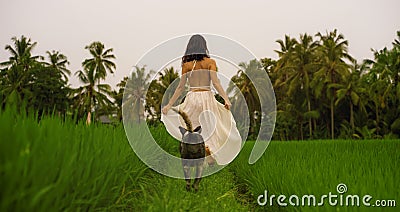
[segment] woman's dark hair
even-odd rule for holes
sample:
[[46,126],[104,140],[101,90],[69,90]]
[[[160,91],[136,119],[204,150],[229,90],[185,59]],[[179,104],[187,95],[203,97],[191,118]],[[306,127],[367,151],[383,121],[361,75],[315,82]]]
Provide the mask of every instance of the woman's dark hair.
[[206,41],[202,35],[196,34],[191,37],[187,45],[187,47],[184,55],[182,58],[182,64],[186,62],[192,61],[195,60],[201,61],[205,57],[210,58],[209,53],[207,48]]

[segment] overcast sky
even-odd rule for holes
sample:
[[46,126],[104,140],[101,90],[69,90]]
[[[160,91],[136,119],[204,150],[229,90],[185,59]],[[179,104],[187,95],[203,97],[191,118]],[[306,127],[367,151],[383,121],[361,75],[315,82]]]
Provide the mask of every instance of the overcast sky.
[[[5,45],[11,44],[11,37],[24,35],[39,43],[33,53],[43,55],[48,50],[57,50],[66,55],[70,62],[69,67],[73,73],[81,68],[82,61],[90,56],[84,47],[94,41],[100,41],[105,44],[106,48],[113,48],[116,56],[117,71],[113,76],[109,76],[106,82],[114,86],[131,71],[133,67],[146,52],[163,41],[179,36],[194,33],[208,33],[221,35],[233,39],[246,47],[259,58],[269,57],[276,58],[274,51],[280,47],[275,40],[283,38],[285,34],[298,38],[300,33],[308,33],[313,35],[318,32],[324,33],[337,28],[349,42],[349,53],[357,59],[372,58],[371,48],[380,49],[386,46],[391,48],[391,43],[396,37],[396,31],[400,30],[400,0],[301,0],[271,1],[263,0],[236,1],[228,0],[217,1],[205,0],[201,1],[155,0],[140,1],[126,0],[107,1],[103,0],[37,0],[33,1],[11,0],[0,0],[0,61],[8,60],[9,54],[4,49]],[[74,87],[80,84],[75,77],[71,75],[70,82]],[[182,46],[182,53],[186,47]]]

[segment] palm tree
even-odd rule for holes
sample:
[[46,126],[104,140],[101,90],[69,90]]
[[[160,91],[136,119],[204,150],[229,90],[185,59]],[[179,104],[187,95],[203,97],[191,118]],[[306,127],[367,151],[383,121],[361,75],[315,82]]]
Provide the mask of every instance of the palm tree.
[[[114,73],[113,71],[116,67],[115,63],[111,60],[116,58],[112,53],[113,49],[111,48],[105,50],[104,44],[100,42],[94,42],[84,48],[88,49],[93,58],[82,61],[83,71],[79,71],[75,73],[81,81],[87,85],[82,86],[75,90],[75,99],[77,100],[76,104],[81,110],[83,109],[87,112],[88,116],[87,122],[90,123],[91,111],[95,110],[95,106],[99,112],[102,109],[108,108],[113,103],[108,99],[107,95],[112,96],[111,87],[107,84],[100,84],[100,80],[106,80],[107,72]],[[95,87],[97,87],[97,91],[95,91]]]
[[390,87],[385,80],[382,80],[379,76],[379,74],[373,71],[370,71],[369,73],[363,76],[364,83],[368,85],[368,90],[367,90],[370,102],[372,102],[373,107],[372,105],[371,107],[374,113],[375,117],[375,131],[376,135],[379,135],[381,126],[381,113],[383,113],[383,110],[386,106],[386,100],[389,94]]
[[22,35],[20,39],[15,38],[14,36],[11,40],[13,41],[13,45],[6,45],[5,49],[11,54],[8,61],[0,63],[0,67],[6,68],[1,71],[2,78],[1,82],[0,93],[5,94],[5,98],[3,100],[3,105],[8,99],[17,104],[21,103],[21,101],[28,99],[32,94],[29,88],[32,82],[33,78],[33,72],[32,67],[35,66],[39,59],[43,58],[40,56],[32,56],[32,51],[37,44],[37,42],[32,42],[30,38],[29,39]]
[[107,71],[112,74],[114,73],[113,71],[116,67],[115,63],[112,61],[116,57],[112,54],[113,50],[114,49],[110,48],[105,50],[105,45],[100,42],[94,42],[89,45],[85,47],[86,50],[87,48],[92,56],[92,58],[84,60],[82,64],[82,65],[84,69],[93,70],[94,72],[94,77],[97,81],[98,79],[98,84],[100,84],[100,80],[105,80],[105,79],[107,75]]
[[394,48],[400,48],[400,31],[397,31],[397,39],[395,39],[392,43]]
[[124,91],[124,96],[122,104],[123,110],[123,115],[127,121],[135,121],[140,124],[142,119],[144,119],[145,103],[146,96],[145,95],[148,88],[150,84],[149,80],[152,72],[147,73],[144,67],[140,68],[135,65],[135,71],[132,71],[130,78],[127,80],[126,85]]
[[334,133],[335,122],[334,119],[334,105],[336,98],[336,89],[329,87],[330,84],[335,83],[339,83],[343,76],[348,76],[350,67],[345,61],[346,59],[354,63],[354,59],[348,54],[348,41],[343,38],[345,37],[341,34],[338,34],[336,29],[332,32],[326,33],[326,35],[322,35],[320,32],[315,35],[320,38],[321,43],[317,49],[318,65],[319,67],[314,76],[313,81],[311,84],[314,89],[315,89],[316,97],[320,97],[322,93],[326,91],[326,97],[330,100],[331,132],[331,137],[333,140],[335,136]]
[[60,74],[61,74],[64,79],[64,80],[67,84],[68,80],[68,78],[71,73],[69,69],[67,69],[67,65],[69,65],[69,63],[66,56],[61,53],[57,51],[53,50],[54,51],[46,51],[47,57],[48,55],[49,62],[45,62],[46,65],[54,70]]
[[[398,116],[399,107],[400,91],[400,50],[397,39],[393,43],[393,49],[384,48],[378,51],[374,50],[374,60],[364,60],[370,71],[365,75],[369,83],[369,88],[374,106],[375,110],[375,117],[376,133],[378,136],[381,132],[382,119],[380,114],[382,109],[385,109],[387,114],[391,114],[386,119],[386,124],[395,121],[394,117]],[[399,37],[400,33],[398,33]]]
[[275,50],[276,54],[277,52],[279,57],[285,56],[284,55],[292,50],[297,43],[296,39],[292,38],[288,35],[285,35],[285,39],[283,40],[279,39],[275,42],[279,43],[281,50]]
[[13,41],[13,46],[9,45],[6,45],[5,50],[10,51],[8,52],[12,55],[9,57],[9,61],[7,61],[0,63],[0,66],[9,68],[12,66],[21,66],[23,67],[23,71],[28,71],[29,67],[33,65],[32,63],[38,61],[39,59],[43,59],[43,57],[39,56],[32,56],[31,54],[32,50],[36,47],[37,43],[38,42],[32,42],[30,38],[29,39],[22,35],[20,39],[15,38],[14,36],[11,40]]
[[278,77],[275,82],[275,86],[279,87],[286,82],[286,81],[289,77],[289,72],[287,72],[291,70],[281,68],[284,67],[289,61],[290,63],[290,58],[295,45],[297,44],[297,40],[287,35],[285,35],[285,39],[283,40],[280,39],[275,42],[279,43],[281,49],[279,50],[275,50],[276,53],[278,53],[279,59],[276,64],[275,70],[278,72]]
[[353,70],[349,77],[344,77],[341,84],[335,83],[328,86],[336,89],[337,98],[335,102],[335,107],[341,102],[345,100],[349,101],[349,107],[350,111],[349,120],[351,126],[352,132],[353,134],[355,130],[354,115],[354,106],[359,106],[362,112],[366,112],[364,103],[362,99],[362,94],[366,93],[366,89],[361,85],[360,80],[361,76],[361,72],[359,69],[357,63],[353,64]]
[[122,104],[125,87],[127,82],[129,78],[128,77],[124,77],[117,85],[118,89],[118,93],[117,91],[112,91],[112,96],[114,100],[114,104],[116,105],[117,117],[120,122],[122,119]]
[[[163,99],[171,99],[173,92],[166,93],[167,89],[171,91],[175,90],[177,86],[179,81],[175,82],[174,81],[179,78],[179,73],[175,71],[173,67],[165,68],[164,72],[159,72],[159,78],[152,81],[149,88],[148,92],[146,96],[146,111],[151,119],[156,120],[160,120],[161,116],[161,107]],[[165,98],[164,95],[168,95]]]
[[317,46],[317,42],[314,42],[312,37],[306,34],[300,36],[299,42],[294,45],[294,47],[289,55],[289,60],[287,64],[281,70],[291,70],[288,77],[289,77],[285,83],[288,85],[287,92],[288,97],[293,96],[294,92],[299,90],[303,90],[305,94],[307,107],[307,112],[306,114],[309,120],[309,136],[312,137],[312,115],[316,112],[311,110],[310,89],[310,83],[312,75],[315,70],[315,51]]
[[[252,60],[247,63],[243,63],[245,62],[239,64],[240,70],[238,70],[237,74],[231,78],[231,81],[227,89],[227,93],[231,95],[232,107],[231,109],[233,113],[238,115],[242,117],[246,117],[245,111],[241,110],[240,106],[246,103],[248,108],[248,112],[250,116],[250,126],[249,135],[256,134],[261,120],[261,116],[266,114],[261,114],[261,102],[270,102],[274,97],[269,96],[271,93],[267,90],[271,88],[268,87],[269,83],[265,80],[265,71],[263,67],[259,61],[255,60]],[[258,90],[248,76],[251,76],[257,86],[258,84]],[[241,102],[243,99],[239,97],[243,95],[245,102]]]
[[93,69],[89,69],[85,68],[87,69],[77,71],[74,75],[77,75],[80,81],[85,84],[74,90],[74,94],[75,94],[74,98],[75,106],[80,113],[85,112],[87,113],[87,123],[90,124],[90,120],[91,112],[98,108],[103,108],[107,107],[113,103],[107,97],[111,95],[111,86],[107,84],[96,84],[96,80],[95,75]]

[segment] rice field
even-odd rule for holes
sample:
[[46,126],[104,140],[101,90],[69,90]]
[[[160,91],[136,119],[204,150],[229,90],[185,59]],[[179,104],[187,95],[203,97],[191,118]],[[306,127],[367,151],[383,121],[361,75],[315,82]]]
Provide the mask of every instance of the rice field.
[[[272,142],[260,160],[252,166],[247,163],[253,142],[247,142],[239,156],[226,168],[214,175],[202,179],[199,192],[185,192],[184,181],[163,176],[146,167],[136,156],[129,145],[122,125],[114,126],[95,124],[88,126],[83,123],[76,123],[72,120],[61,121],[58,117],[44,117],[38,122],[35,117],[16,115],[12,111],[0,112],[0,211],[218,211],[343,211],[388,210],[397,211],[400,206],[384,208],[358,206],[329,206],[327,200],[324,206],[280,206],[275,202],[271,206],[269,201],[262,207],[257,202],[257,198],[267,190],[269,195],[297,195],[312,194],[319,197],[330,192],[337,195],[337,184],[344,183],[348,190],[343,194],[372,195],[371,203],[377,199],[395,199],[398,206],[400,200],[399,183],[400,140],[356,140]],[[172,154],[177,154],[177,145],[162,127],[150,129],[162,147]]]
[[[398,168],[400,159],[400,140],[326,140],[322,141],[309,141],[271,142],[261,160],[252,165],[245,164],[252,147],[251,143],[245,146],[241,153],[229,167],[235,174],[239,184],[244,184],[248,189],[249,198],[257,210],[271,209],[282,211],[313,211],[317,210],[324,211],[370,211],[389,210],[398,211],[400,195],[400,172]],[[397,208],[373,207],[375,200],[396,200]],[[329,195],[329,192],[338,196],[336,205],[332,206],[327,199],[321,201],[322,195]],[[351,200],[346,206],[346,199],[348,195],[359,195],[359,207],[353,206]],[[306,198],[303,207],[301,198],[304,195],[315,195],[315,206],[309,206]],[[259,195],[264,195],[267,189],[268,199],[265,206],[259,206],[257,199]],[[278,195],[286,195],[286,206],[280,208],[276,200]],[[362,198],[365,194],[373,197],[369,202],[372,206],[368,207],[363,205]],[[347,191],[342,194],[342,204],[337,188],[339,184],[344,184]],[[290,205],[288,199],[292,194],[300,198],[298,204],[293,197],[295,206]],[[276,195],[271,207],[269,199],[271,195]],[[325,203],[321,207],[317,204],[321,202]],[[263,197],[261,202],[265,204]],[[336,202],[333,197],[332,203]]]

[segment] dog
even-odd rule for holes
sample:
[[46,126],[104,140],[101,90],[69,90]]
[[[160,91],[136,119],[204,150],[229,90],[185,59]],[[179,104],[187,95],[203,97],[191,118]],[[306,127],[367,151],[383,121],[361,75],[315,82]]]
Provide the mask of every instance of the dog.
[[[190,191],[192,187],[196,193],[198,191],[200,182],[202,178],[203,166],[205,161],[206,151],[205,143],[203,138],[200,133],[201,133],[201,125],[192,130],[192,126],[187,114],[182,111],[173,110],[176,112],[182,117],[186,125],[186,128],[179,126],[180,131],[182,135],[182,138],[179,146],[179,150],[181,157],[184,174],[186,182],[186,190]],[[196,167],[195,179],[193,185],[191,185],[191,167]]]

